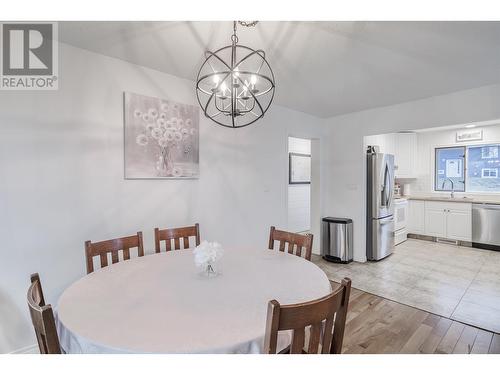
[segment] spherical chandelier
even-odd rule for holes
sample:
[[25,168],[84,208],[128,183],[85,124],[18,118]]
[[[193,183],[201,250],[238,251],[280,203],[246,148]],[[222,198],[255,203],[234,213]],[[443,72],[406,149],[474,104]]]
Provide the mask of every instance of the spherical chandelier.
[[[262,118],[272,102],[275,90],[275,82],[274,75],[263,50],[255,50],[249,47],[238,44],[238,38],[236,34],[237,22],[233,21],[232,43],[213,52],[209,51],[205,52],[205,60],[198,73],[196,88],[198,101],[206,117],[220,125],[231,128],[239,128],[247,126]],[[237,21],[241,26],[252,27],[256,25],[258,21],[248,22]]]

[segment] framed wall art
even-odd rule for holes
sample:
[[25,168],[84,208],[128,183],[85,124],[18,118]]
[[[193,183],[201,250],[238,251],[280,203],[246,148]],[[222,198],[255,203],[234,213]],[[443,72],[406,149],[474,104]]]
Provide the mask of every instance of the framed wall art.
[[306,154],[294,153],[289,153],[289,184],[311,184],[311,155]]
[[125,116],[124,132],[125,140],[124,148],[125,158],[125,179],[172,179],[199,178],[199,107],[192,105],[175,102],[171,100],[157,98],[126,92],[124,96]]

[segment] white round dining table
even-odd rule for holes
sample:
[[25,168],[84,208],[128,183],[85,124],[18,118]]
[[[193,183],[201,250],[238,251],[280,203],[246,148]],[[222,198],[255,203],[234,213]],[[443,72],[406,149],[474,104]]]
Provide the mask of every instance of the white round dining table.
[[[221,274],[209,278],[196,268],[192,250],[178,250],[149,255],[120,262],[98,270],[77,281],[65,290],[59,299],[56,320],[62,349],[67,353],[261,353],[263,349],[268,301],[275,299],[282,304],[304,302],[321,297],[331,292],[331,285],[325,273],[313,263],[297,256],[278,251],[257,249],[226,249],[218,265]],[[290,334],[285,332],[279,336],[279,347],[285,348],[290,342]]]

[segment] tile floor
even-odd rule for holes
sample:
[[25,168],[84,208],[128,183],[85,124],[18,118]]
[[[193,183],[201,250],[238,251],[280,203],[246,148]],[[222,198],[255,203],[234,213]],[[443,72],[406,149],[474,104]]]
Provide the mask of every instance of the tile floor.
[[484,329],[500,333],[500,252],[476,249],[426,241],[410,239],[395,247],[394,253],[387,258],[378,262],[359,263],[355,262],[345,265],[327,262],[315,255],[313,261],[324,270],[330,279],[337,282],[344,277],[352,278],[353,287],[379,296]]

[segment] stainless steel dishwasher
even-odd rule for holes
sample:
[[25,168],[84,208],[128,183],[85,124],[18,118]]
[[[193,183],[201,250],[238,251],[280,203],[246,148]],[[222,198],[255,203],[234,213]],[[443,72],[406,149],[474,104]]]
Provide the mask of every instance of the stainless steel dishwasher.
[[500,204],[478,204],[472,204],[472,241],[473,247],[500,250]]

